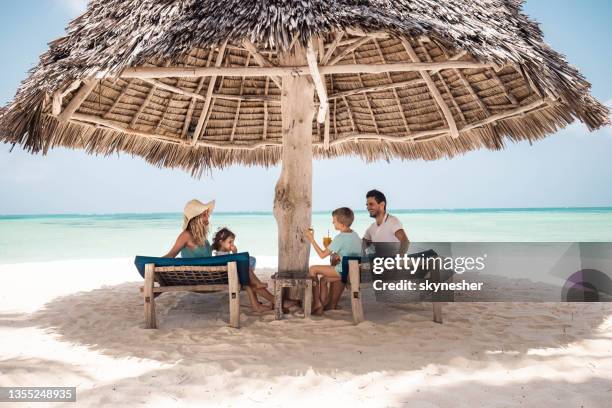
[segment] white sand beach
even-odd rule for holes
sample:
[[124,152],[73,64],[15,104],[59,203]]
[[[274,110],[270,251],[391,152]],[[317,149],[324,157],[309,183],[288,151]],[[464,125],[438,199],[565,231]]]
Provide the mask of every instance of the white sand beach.
[[605,407],[612,395],[612,304],[494,303],[458,303],[444,306],[444,325],[431,322],[431,304],[386,306],[374,300],[373,292],[364,292],[366,322],[353,326],[346,292],[342,300],[343,309],[304,321],[297,310],[282,321],[274,321],[272,314],[256,315],[250,311],[245,293],[242,298],[241,329],[228,328],[228,304],[226,294],[167,293],[157,299],[158,330],[143,330],[143,302],[138,290],[141,281],[130,259],[112,259],[0,265],[0,386],[77,386],[77,406],[102,406],[107,404],[161,406],[381,406],[441,407],[508,406]]

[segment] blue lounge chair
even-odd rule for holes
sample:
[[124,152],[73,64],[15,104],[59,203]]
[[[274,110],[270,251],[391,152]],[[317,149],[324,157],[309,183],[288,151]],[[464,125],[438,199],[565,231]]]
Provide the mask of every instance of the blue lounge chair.
[[[230,326],[239,328],[239,304],[240,285],[249,285],[249,252],[228,255],[202,258],[164,258],[137,256],[134,262],[139,273],[146,280],[142,289],[144,297],[145,328],[156,328],[155,303],[155,298],[165,292],[176,291],[189,291],[201,293],[227,290],[229,295],[230,313]],[[155,286],[156,281],[160,286]]]

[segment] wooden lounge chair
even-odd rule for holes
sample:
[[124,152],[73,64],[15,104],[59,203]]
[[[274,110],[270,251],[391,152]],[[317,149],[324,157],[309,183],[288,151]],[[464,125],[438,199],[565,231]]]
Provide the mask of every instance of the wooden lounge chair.
[[201,293],[224,291],[228,291],[230,319],[228,324],[232,327],[239,328],[240,304],[240,284],[248,284],[248,252],[223,256],[204,258],[178,258],[174,259],[168,258],[136,257],[135,263],[139,271],[145,280],[141,292],[143,292],[145,329],[157,328],[155,310],[155,298],[165,292],[187,291]]
[[[343,273],[343,281],[350,292],[351,300],[351,306],[354,324],[357,324],[365,320],[362,301],[362,296],[361,289],[372,287],[372,279],[368,275],[369,271],[361,269],[361,257],[343,257],[343,272],[348,270],[347,274]],[[437,323],[443,323],[442,314],[442,300],[447,300],[453,297],[447,293],[435,293],[431,295],[433,314],[433,321]],[[417,282],[427,279],[437,282],[441,281],[441,271],[437,269],[434,269],[425,271],[418,277],[407,278]],[[437,257],[438,255],[433,251],[425,251],[426,256]],[[407,277],[403,276],[404,280]]]

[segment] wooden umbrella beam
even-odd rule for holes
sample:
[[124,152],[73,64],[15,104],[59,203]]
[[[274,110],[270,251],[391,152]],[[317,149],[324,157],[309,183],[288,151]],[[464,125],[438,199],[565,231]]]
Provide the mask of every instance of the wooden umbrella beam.
[[422,78],[418,78],[410,80],[372,86],[362,87],[334,93],[328,96],[328,99],[331,100],[342,98],[360,93],[369,92],[376,92],[385,90],[406,87],[426,82]]
[[[365,140],[385,141],[398,143],[410,141],[428,141],[427,137],[435,137],[448,136],[449,129],[434,129],[424,131],[412,132],[403,136],[389,135],[374,133],[360,133],[355,131],[330,141],[328,146],[335,146],[340,144]],[[70,122],[76,122],[103,127],[112,130],[145,138],[189,147],[192,143],[180,138],[149,133],[129,128],[123,124],[91,115],[76,113],[71,118]],[[537,100],[527,105],[519,107],[510,111],[499,113],[461,128],[460,133],[464,133],[486,125],[492,122],[503,120],[533,112],[550,106],[546,100]],[[229,145],[227,143],[198,140],[196,146],[213,148],[223,150],[254,150],[267,147],[283,147],[282,142],[270,141],[262,141],[247,145],[241,145],[237,144]],[[325,146],[324,142],[314,142],[313,146]]]
[[330,59],[334,52],[338,46],[344,35],[344,31],[336,31],[334,38],[334,40],[330,43],[328,48],[325,52],[320,62],[321,65],[326,65]]
[[[249,39],[243,41],[243,45],[247,50],[253,57],[256,62],[262,67],[269,67],[274,66],[258,51],[256,47]],[[276,76],[272,76],[271,79],[280,89],[282,85],[282,81],[280,77]]]
[[138,110],[131,120],[130,127],[134,127],[134,126],[137,122],[140,116],[144,111],[144,110],[151,100],[156,90],[156,86],[152,86],[147,96],[144,101],[140,106]]
[[340,61],[346,56],[367,42],[371,41],[373,37],[364,36],[342,50],[337,56],[330,60],[327,64],[328,66],[332,66]]
[[[212,96],[217,77],[217,75],[212,75],[209,82],[208,86],[205,100],[195,129],[192,138],[192,145],[195,145],[200,135],[203,131],[204,125],[212,99]],[[207,68],[220,69],[224,56],[227,44],[227,41],[219,48],[217,58],[215,62],[215,67],[209,67]]]
[[205,97],[203,95],[185,90],[178,87],[167,84],[155,79],[147,78],[140,79],[141,80],[157,88],[165,90],[173,93],[200,100],[205,100]]
[[70,93],[78,89],[81,84],[81,80],[76,80],[69,84],[69,86],[63,91],[59,91],[54,92],[53,96],[52,107],[52,114],[56,116],[60,114],[64,98]]
[[[449,127],[450,133],[452,138],[455,139],[459,137],[459,134],[457,126],[453,116],[448,106],[441,95],[430,75],[424,71],[419,72],[426,83],[434,99],[438,105]],[[406,39],[402,39],[401,42],[410,58],[413,62],[418,63],[421,61],[411,45]],[[434,63],[430,62],[428,64],[434,65]]]
[[97,85],[99,81],[91,79],[84,79],[81,87],[75,96],[74,96],[66,107],[57,117],[60,122],[67,122],[78,109]]
[[[210,67],[134,67],[125,69],[119,76],[123,78],[135,78],[139,79],[148,78],[154,79],[178,77],[189,78],[197,78],[205,76],[217,77],[221,75],[239,77],[283,76],[310,75],[310,69],[309,65],[299,65],[295,66],[261,67],[224,67],[218,66]],[[450,69],[476,69],[491,68],[492,64],[485,64],[478,62],[457,60],[459,61],[425,62],[411,62],[380,64],[355,64],[323,65],[319,66],[319,72],[323,75],[335,74],[368,73],[375,74],[389,72],[423,72]],[[106,78],[108,74],[100,73],[96,78]]]
[[[183,125],[181,136],[183,139],[186,136],[191,124],[191,122],[196,105],[198,99],[192,98],[190,102],[186,116]],[[201,77],[198,82],[198,85],[195,91],[195,93],[199,95],[204,85],[205,77]],[[206,63],[206,67],[211,65],[214,54],[212,47],[209,52],[208,57]]]
[[327,114],[329,109],[329,106],[326,88],[324,81],[319,71],[315,52],[311,44],[309,44],[307,50],[307,59],[310,70],[310,73],[314,83],[320,103],[317,118],[318,123],[324,123]]

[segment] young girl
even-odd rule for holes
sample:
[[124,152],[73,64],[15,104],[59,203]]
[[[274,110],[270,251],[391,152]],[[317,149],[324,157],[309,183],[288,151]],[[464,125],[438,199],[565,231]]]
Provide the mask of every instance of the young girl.
[[[273,308],[274,297],[267,289],[267,284],[260,281],[254,273],[256,261],[254,257],[249,257],[249,277],[250,285],[245,287],[253,309],[257,312],[262,312]],[[235,238],[235,234],[229,229],[224,227],[217,231],[213,239],[212,248],[217,256],[225,255],[231,253],[238,253],[237,249],[234,244]],[[271,305],[262,305],[257,298],[257,294],[261,295],[271,303]]]

